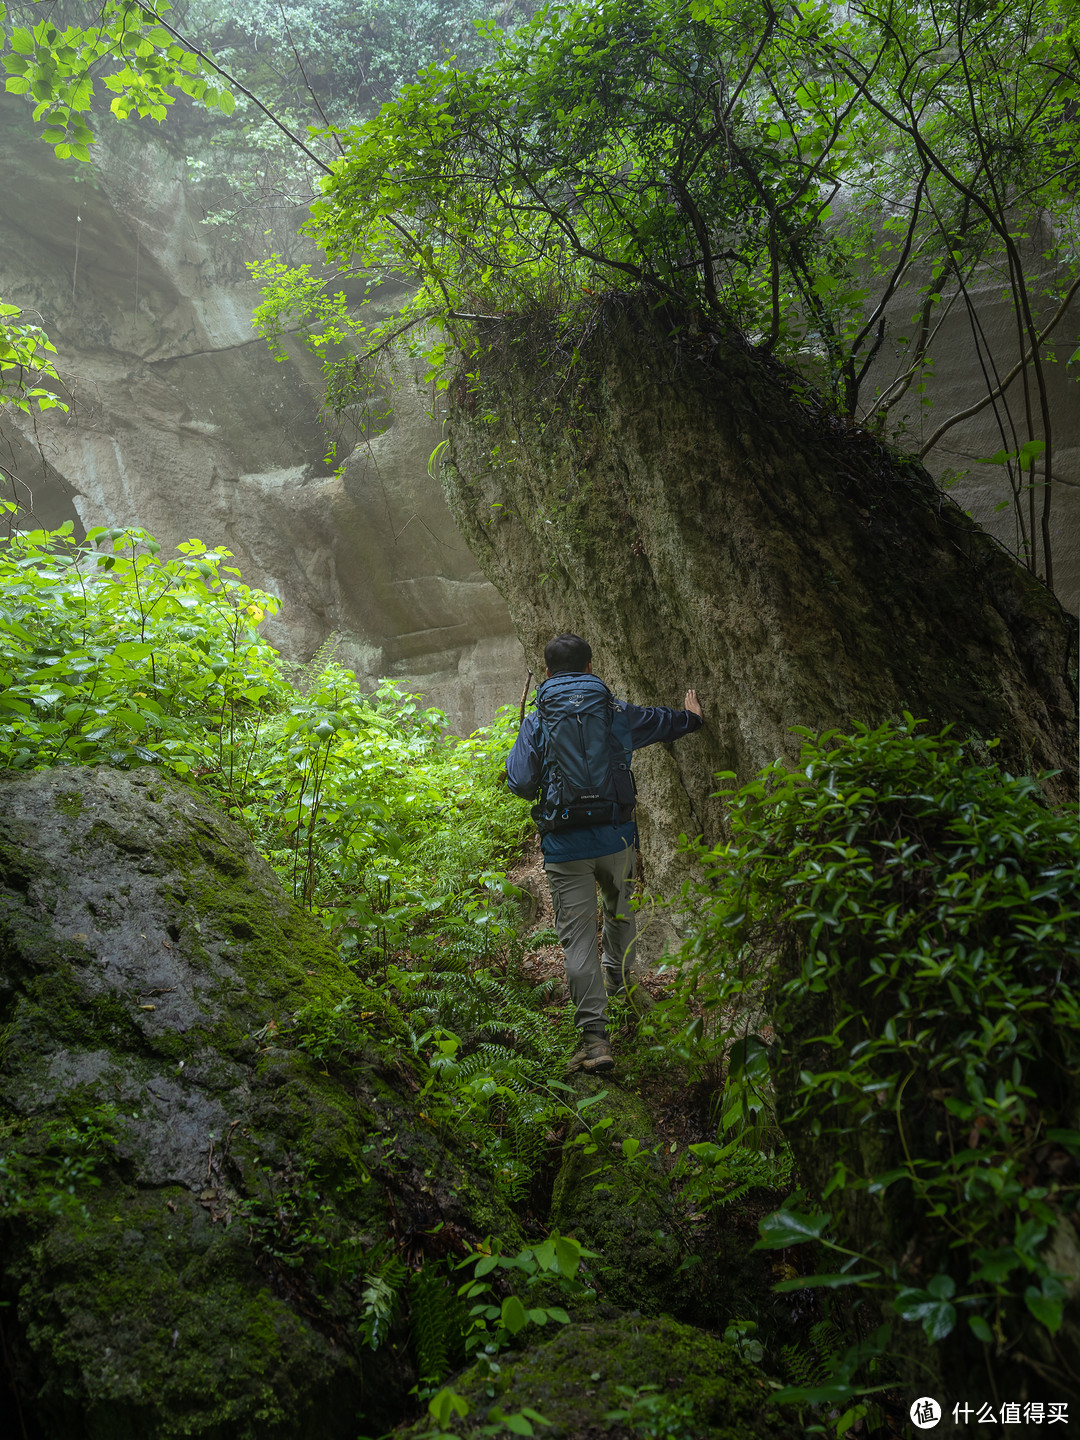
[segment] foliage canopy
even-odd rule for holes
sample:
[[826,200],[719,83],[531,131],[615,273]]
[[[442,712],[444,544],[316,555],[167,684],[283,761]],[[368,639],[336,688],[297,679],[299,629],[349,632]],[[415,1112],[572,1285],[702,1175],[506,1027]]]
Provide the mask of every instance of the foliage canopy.
[[[1037,461],[1043,473],[1042,545],[1047,548],[1053,426],[1045,391],[1045,344],[1076,288],[1076,188],[1080,172],[1076,6],[1073,0],[974,0],[795,5],[762,0],[596,0],[544,9],[512,36],[492,35],[496,58],[469,73],[452,64],[431,67],[366,125],[349,129],[308,228],[338,265],[419,285],[406,314],[444,326],[468,353],[477,316],[542,314],[567,324],[571,341],[589,328],[606,291],[642,290],[699,331],[735,326],[754,346],[810,368],[844,415],[883,430],[903,396],[926,379],[940,322],[955,307],[970,309],[976,347],[985,352],[973,290],[989,283],[1012,297],[1023,352],[1024,420],[998,405],[1003,460],[1033,481]],[[1030,508],[1017,541],[1033,565],[1036,519]],[[894,299],[915,290],[918,306],[910,321],[896,318]],[[999,401],[1006,377],[987,372],[987,404]]]

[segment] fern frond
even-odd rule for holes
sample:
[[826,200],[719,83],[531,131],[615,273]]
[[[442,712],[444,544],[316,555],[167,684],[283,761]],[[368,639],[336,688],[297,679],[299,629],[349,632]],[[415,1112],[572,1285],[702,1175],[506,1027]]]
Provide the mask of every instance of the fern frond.
[[427,1262],[412,1276],[409,1287],[409,1300],[412,1337],[421,1382],[438,1384],[448,1372],[450,1352],[449,1335],[451,1327],[451,1290],[445,1278],[432,1263]]
[[332,630],[316,651],[309,661],[303,665],[288,665],[289,678],[294,687],[300,694],[305,696],[311,693],[330,666],[344,638],[339,630]]

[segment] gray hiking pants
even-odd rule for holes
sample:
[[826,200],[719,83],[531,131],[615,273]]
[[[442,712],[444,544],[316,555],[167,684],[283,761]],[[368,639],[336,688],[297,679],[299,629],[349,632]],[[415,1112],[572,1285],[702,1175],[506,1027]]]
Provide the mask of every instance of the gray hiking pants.
[[[557,862],[544,860],[555,917],[555,928],[564,951],[566,975],[575,1010],[575,1024],[580,1028],[602,1028],[608,1005],[603,976],[613,992],[628,982],[635,959],[636,920],[630,904],[635,874],[636,851],[627,846],[620,851],[594,858]],[[597,954],[597,893],[599,889],[604,914],[602,963]]]

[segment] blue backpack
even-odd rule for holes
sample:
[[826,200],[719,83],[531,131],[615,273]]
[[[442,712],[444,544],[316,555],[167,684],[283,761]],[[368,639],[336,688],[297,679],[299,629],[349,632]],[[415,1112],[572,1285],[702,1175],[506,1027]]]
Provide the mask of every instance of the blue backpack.
[[558,674],[542,682],[535,693],[538,724],[536,739],[541,758],[541,799],[531,812],[541,834],[585,826],[622,824],[633,818],[636,788],[630,765],[630,755],[613,731],[615,701],[602,681],[588,674]]

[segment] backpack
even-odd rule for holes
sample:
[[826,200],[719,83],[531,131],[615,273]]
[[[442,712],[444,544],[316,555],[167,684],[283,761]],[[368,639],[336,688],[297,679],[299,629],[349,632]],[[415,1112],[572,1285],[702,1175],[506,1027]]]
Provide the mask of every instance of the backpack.
[[541,757],[541,798],[531,811],[541,835],[584,826],[623,824],[633,817],[636,787],[629,763],[629,754],[613,732],[615,701],[603,682],[590,674],[560,674],[543,681],[536,691],[537,728],[536,741]]

